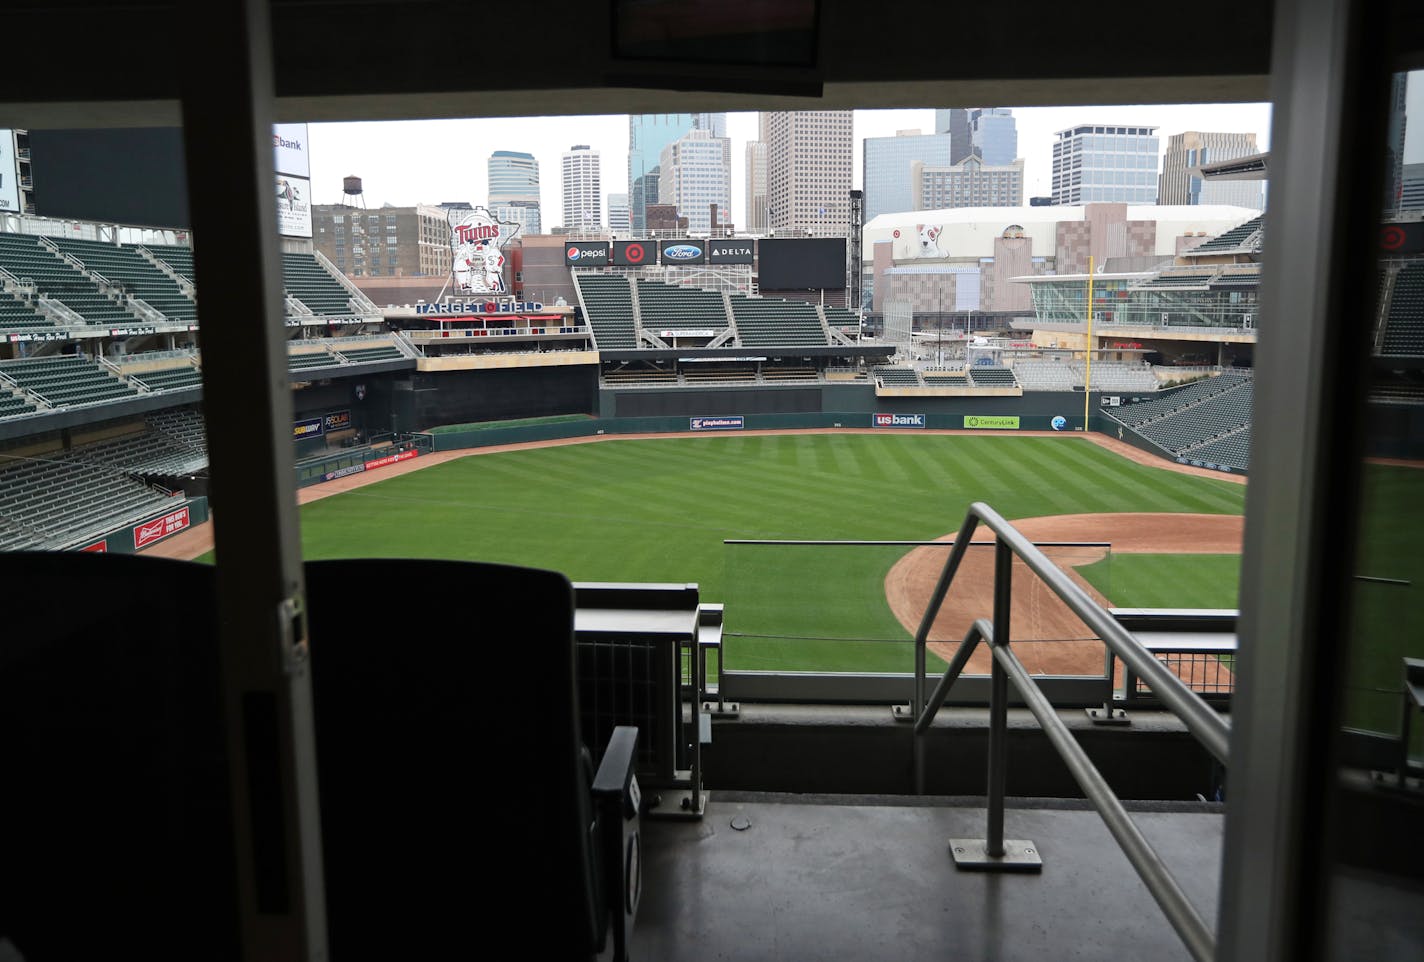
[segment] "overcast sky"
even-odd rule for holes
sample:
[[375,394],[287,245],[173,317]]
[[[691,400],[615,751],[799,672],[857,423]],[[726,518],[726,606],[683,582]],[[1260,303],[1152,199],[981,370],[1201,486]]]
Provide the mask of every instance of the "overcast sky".
[[[603,194],[626,192],[628,121],[626,115],[311,124],[309,131],[313,202],[320,204],[340,203],[342,178],[348,174],[362,177],[367,207],[465,201],[480,205],[487,202],[487,159],[493,151],[503,149],[533,153],[540,165],[543,222],[546,230],[561,223],[560,157],[573,144],[587,144],[601,153]],[[1083,106],[1052,108],[1014,108],[1020,156],[1025,159],[1025,198],[1051,194],[1051,147],[1057,131],[1083,123],[1156,126],[1163,151],[1170,135],[1189,130],[1255,133],[1262,151],[1270,148],[1270,106],[1266,104]],[[892,136],[901,128],[933,133],[934,109],[855,111],[854,187],[863,187],[861,143],[865,137]],[[758,135],[756,113],[731,113],[728,118],[728,134],[732,141],[732,217],[738,225],[745,222],[745,183],[744,144]],[[1411,125],[1406,160],[1424,161],[1424,122]],[[1424,83],[1415,82],[1410,89],[1410,114],[1424,118]]]

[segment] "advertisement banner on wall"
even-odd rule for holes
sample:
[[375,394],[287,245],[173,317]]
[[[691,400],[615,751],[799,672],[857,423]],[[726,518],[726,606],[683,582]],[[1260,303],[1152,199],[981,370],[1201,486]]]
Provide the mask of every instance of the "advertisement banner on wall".
[[133,529],[134,546],[136,550],[157,542],[188,527],[190,518],[189,509],[187,506],[139,525]]
[[689,430],[694,431],[723,430],[743,430],[745,424],[743,416],[726,416],[724,417],[695,417],[689,419]]
[[754,263],[754,241],[750,239],[734,239],[707,241],[710,264],[741,264],[750,265]]
[[304,178],[310,178],[309,156],[307,152],[307,124],[274,124],[273,129],[274,169],[278,174],[286,174]]
[[322,436],[324,430],[322,417],[301,420],[293,423],[293,440],[300,440],[305,438]]
[[901,414],[875,413],[873,417],[873,427],[920,428],[926,428],[926,414]]
[[571,267],[582,267],[607,266],[610,262],[610,245],[606,242],[565,242],[565,264]]
[[636,266],[653,265],[656,261],[656,242],[650,241],[636,240],[632,241],[614,241],[612,247],[612,264],[622,266]]
[[1004,429],[1017,430],[1020,426],[1020,418],[1016,416],[965,416],[963,422],[964,429]]
[[0,129],[0,212],[21,212],[19,192],[18,169],[13,131],[9,129]]
[[365,470],[372,470],[418,457],[419,451],[411,449],[368,461],[364,463]]
[[349,410],[345,410],[326,414],[323,419],[323,427],[326,432],[330,432],[348,429],[351,427],[351,414]]
[[703,264],[707,263],[707,242],[699,240],[687,239],[662,242],[660,248],[660,260],[662,264],[669,266],[690,265]]
[[310,183],[307,179],[278,173],[276,180],[277,217],[280,236],[311,238],[313,235],[310,199]]

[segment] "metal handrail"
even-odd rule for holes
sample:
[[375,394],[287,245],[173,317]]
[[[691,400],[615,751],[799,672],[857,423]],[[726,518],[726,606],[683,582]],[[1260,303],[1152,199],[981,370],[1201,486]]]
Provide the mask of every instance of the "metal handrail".
[[[993,624],[980,618],[971,626],[933,697],[931,709],[915,722],[915,736],[923,734],[948,692],[951,672],[957,675],[981,640],[989,645],[994,659],[995,699],[1002,715],[1008,681],[1014,686],[1075,779],[1093,805],[1194,959],[1205,962],[1215,957],[1215,939],[1209,927],[1090,759],[1008,645],[995,643]],[[992,726],[990,736],[990,798],[986,852],[997,856],[1004,853],[1003,807],[1006,766],[1005,734],[1001,726]],[[1010,558],[1004,548],[998,552]]]
[[[999,542],[1020,558],[1109,649],[1149,685],[1164,705],[1184,723],[1189,731],[1223,766],[1228,762],[1230,725],[1194,692],[1163,665],[1104,609],[1050,560],[1035,545],[988,505],[977,501],[970,506],[915,636],[915,699],[912,713],[918,720],[925,707],[925,667],[928,635],[978,524],[983,523],[994,532]],[[995,617],[995,624],[1002,625],[1007,620]]]
[[[989,506],[978,501],[970,506],[916,635],[914,730],[916,788],[924,792],[924,735],[979,642],[987,642],[993,655],[989,734],[987,835],[983,851],[989,861],[1006,858],[1003,821],[1007,766],[1007,707],[1009,682],[1014,686],[1195,960],[1206,962],[1215,956],[1215,939],[1207,925],[1032,678],[1010,648],[1010,613],[1012,566],[1016,555],[1131,669],[1148,682],[1161,700],[1222,765],[1227,764],[1229,725],[1024,536]],[[978,524],[984,523],[996,534],[993,620],[977,619],[963,638],[928,703],[924,696],[926,638]]]

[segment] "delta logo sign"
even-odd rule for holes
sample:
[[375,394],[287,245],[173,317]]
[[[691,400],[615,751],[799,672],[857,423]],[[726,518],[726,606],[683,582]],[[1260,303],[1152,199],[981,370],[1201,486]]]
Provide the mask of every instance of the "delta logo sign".
[[497,221],[484,206],[468,211],[449,211],[453,256],[452,274],[458,291],[470,294],[495,295],[507,293],[504,271],[506,260],[504,249],[516,236],[520,228],[519,223]]
[[874,427],[926,428],[926,414],[896,414],[876,413],[873,421]]

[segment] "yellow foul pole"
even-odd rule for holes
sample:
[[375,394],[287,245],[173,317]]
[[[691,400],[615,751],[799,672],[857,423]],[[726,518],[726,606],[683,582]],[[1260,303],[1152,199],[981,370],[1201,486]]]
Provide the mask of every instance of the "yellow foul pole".
[[1090,254],[1088,266],[1086,336],[1085,346],[1086,366],[1084,411],[1083,428],[1085,432],[1089,430],[1089,406],[1091,378],[1091,367],[1093,343],[1092,327],[1093,321],[1093,290],[1094,258]]

